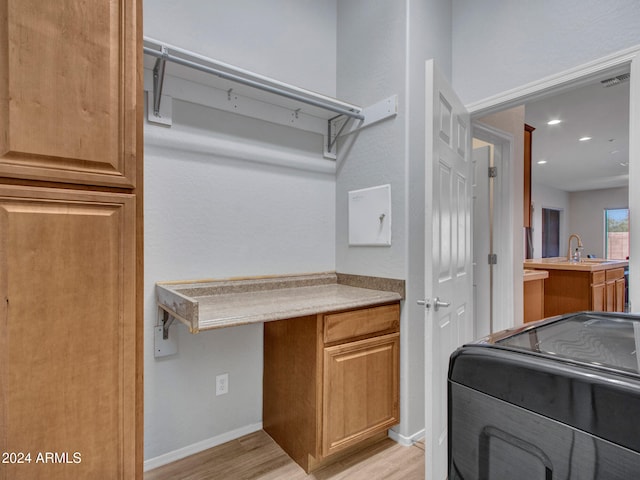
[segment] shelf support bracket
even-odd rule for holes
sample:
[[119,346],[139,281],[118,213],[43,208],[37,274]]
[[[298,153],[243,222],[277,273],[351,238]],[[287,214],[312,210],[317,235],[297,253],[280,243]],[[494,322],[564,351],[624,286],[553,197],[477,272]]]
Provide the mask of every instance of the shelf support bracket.
[[154,91],[153,100],[153,112],[155,116],[160,116],[160,109],[164,79],[166,62],[169,54],[167,46],[161,46],[161,56],[156,59],[155,65],[153,71],[153,87]]
[[169,338],[169,329],[175,318],[169,314],[166,310],[162,310],[163,314],[162,322],[163,332],[163,339],[166,340]]
[[[328,129],[325,144],[325,148],[324,157],[329,158],[336,159],[336,150],[335,148],[338,137],[353,134],[364,128],[368,127],[389,118],[397,116],[398,110],[398,95],[393,95],[361,110],[362,111],[360,117],[348,117],[342,114],[333,117],[328,120]],[[352,120],[358,120],[357,122]]]
[[[338,138],[340,136],[347,125],[354,118],[350,117],[346,117],[342,114],[331,118],[327,120],[328,128],[327,127],[326,145],[326,149],[323,156],[335,159],[336,157],[336,149],[335,149]],[[337,119],[344,119],[341,125],[337,131],[336,130],[338,124]]]
[[153,91],[149,92],[149,96],[147,104],[147,118],[149,122],[167,126],[172,126],[172,98],[163,94],[163,87],[165,75],[165,71],[166,63],[169,58],[169,50],[167,46],[162,46],[159,55],[156,59],[153,71]]

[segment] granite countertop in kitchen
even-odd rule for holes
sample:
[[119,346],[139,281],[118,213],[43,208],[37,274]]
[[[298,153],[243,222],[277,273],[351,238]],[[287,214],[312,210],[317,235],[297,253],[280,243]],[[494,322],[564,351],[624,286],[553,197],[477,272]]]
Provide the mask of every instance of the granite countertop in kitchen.
[[192,333],[204,330],[271,321],[389,303],[401,300],[404,296],[404,281],[400,280],[337,274],[333,272],[312,274],[182,282],[160,282],[156,284],[158,306],[170,316],[186,324]]

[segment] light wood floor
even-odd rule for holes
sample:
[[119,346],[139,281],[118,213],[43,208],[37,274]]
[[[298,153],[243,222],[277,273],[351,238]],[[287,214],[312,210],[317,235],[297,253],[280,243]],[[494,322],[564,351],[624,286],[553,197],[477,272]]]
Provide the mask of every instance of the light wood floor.
[[328,465],[308,475],[262,430],[145,473],[144,480],[296,480],[300,479],[331,480],[424,480],[424,446],[419,443],[410,447],[400,445],[390,439],[386,439],[334,464]]

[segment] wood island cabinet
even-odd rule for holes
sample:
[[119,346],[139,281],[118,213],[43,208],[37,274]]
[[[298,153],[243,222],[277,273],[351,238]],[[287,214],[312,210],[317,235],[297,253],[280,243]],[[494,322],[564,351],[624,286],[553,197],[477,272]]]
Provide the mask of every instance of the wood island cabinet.
[[[9,0],[0,3],[0,200],[0,451],[30,454],[31,463],[0,465],[0,480],[22,480],[84,478],[127,479],[142,478],[142,260],[142,61],[141,0],[63,0],[52,2]],[[38,461],[38,454],[49,453],[55,462]]]
[[549,270],[549,277],[545,282],[545,292],[544,305],[545,317],[580,311],[624,312],[625,306],[625,291],[624,268],[613,268],[607,270],[591,271]]
[[399,422],[399,304],[395,303],[350,311],[322,314],[265,323],[264,330],[263,425],[266,432],[307,472],[379,435],[386,435],[387,429]]
[[549,275],[548,271],[538,270],[525,270],[523,277],[523,294],[524,312],[523,319],[524,323],[536,321],[545,317],[544,298],[544,284],[545,280]]

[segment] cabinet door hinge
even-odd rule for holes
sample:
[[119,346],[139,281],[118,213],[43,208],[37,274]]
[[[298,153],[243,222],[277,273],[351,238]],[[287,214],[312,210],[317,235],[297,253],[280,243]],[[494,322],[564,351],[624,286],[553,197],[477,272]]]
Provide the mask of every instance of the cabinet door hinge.
[[488,257],[488,263],[489,265],[493,265],[497,264],[497,254],[493,253],[495,254],[489,254]]
[[489,178],[496,178],[498,173],[498,171],[497,167],[493,166],[494,167],[488,167],[488,174]]

